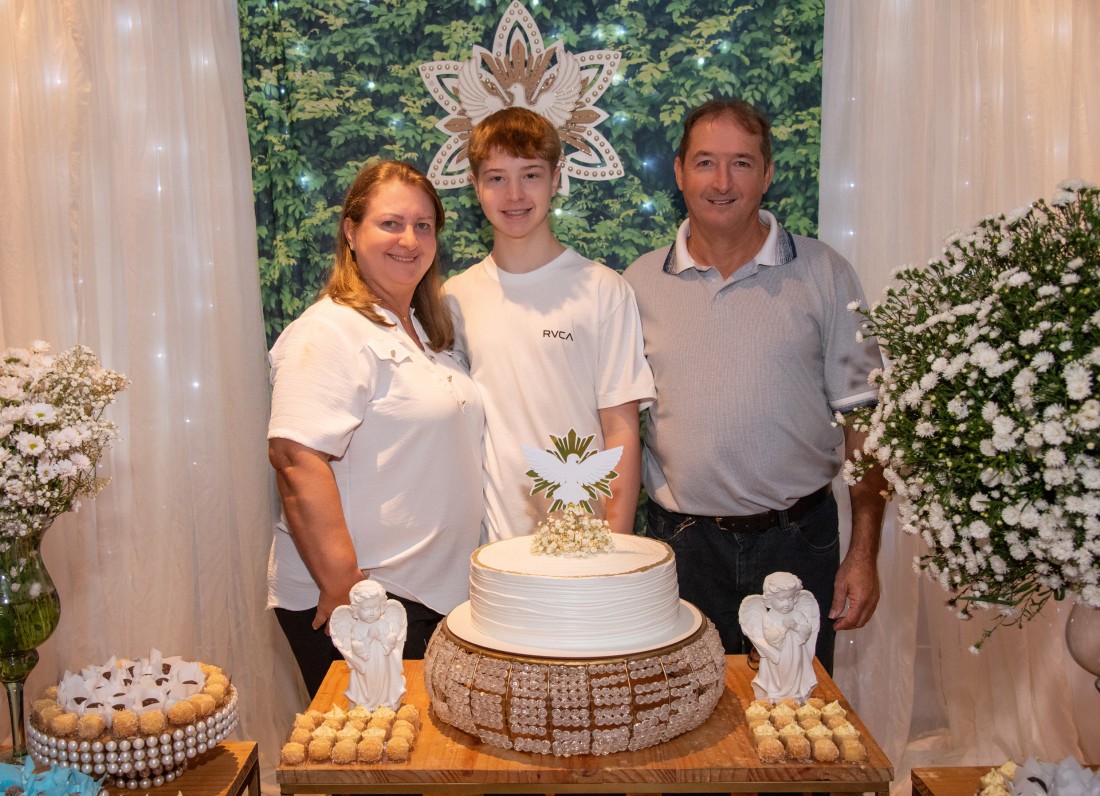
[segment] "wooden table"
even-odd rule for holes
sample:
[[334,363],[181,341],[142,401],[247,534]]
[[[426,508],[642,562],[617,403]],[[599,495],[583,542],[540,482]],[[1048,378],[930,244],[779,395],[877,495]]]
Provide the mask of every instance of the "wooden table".
[[[189,796],[239,796],[247,791],[252,796],[260,796],[260,780],[256,742],[224,742],[211,749],[196,762],[190,760],[183,774],[172,783],[168,783],[153,791],[162,791],[166,796],[180,792]],[[119,789],[112,786],[108,789],[111,796],[119,796],[135,792],[125,788]]]
[[[161,787],[165,793],[181,792],[191,796],[239,796],[247,790],[250,796],[260,796],[260,781],[257,746],[256,742],[223,742],[208,751],[199,762],[189,761],[188,766],[179,778]],[[117,788],[111,784],[107,792],[118,796],[133,792],[126,788]],[[1,747],[0,760],[10,763],[11,747]]]
[[980,788],[980,778],[991,770],[997,768],[997,764],[987,766],[913,768],[911,772],[912,792],[921,796],[975,796]]
[[[757,757],[743,711],[753,699],[751,682],[754,672],[749,669],[746,656],[727,657],[726,690],[710,718],[699,727],[668,742],[642,750],[601,756],[585,755],[570,757],[520,753],[486,745],[472,736],[435,721],[428,708],[420,661],[406,661],[407,701],[421,708],[422,732],[408,762],[343,766],[309,763],[295,767],[279,765],[275,775],[282,793],[534,793],[775,792],[779,791],[874,792],[887,796],[893,775],[893,766],[816,660],[819,684],[815,694],[829,701],[838,700],[849,712],[849,719],[859,729],[868,752],[868,761],[863,765],[803,763],[762,764]],[[334,704],[348,708],[344,692],[350,680],[347,665],[342,660],[332,666],[310,707],[326,713]]]

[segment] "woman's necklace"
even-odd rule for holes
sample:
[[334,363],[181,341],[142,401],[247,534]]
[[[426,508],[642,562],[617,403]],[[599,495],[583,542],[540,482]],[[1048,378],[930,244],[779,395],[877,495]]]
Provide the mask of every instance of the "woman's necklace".
[[414,326],[411,322],[411,307],[409,314],[403,314],[398,311],[385,299],[378,297],[377,303],[394,313],[400,320],[404,330],[420,350],[424,351],[424,346],[415,330]]
[[379,298],[378,303],[395,314],[404,323],[410,323],[410,314],[403,314],[391,305],[386,299]]

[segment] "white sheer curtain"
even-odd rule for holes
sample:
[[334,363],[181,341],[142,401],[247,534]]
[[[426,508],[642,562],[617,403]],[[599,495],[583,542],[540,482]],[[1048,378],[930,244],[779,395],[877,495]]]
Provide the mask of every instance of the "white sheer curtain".
[[[123,436],[101,468],[114,479],[97,500],[60,519],[46,536],[44,556],[61,595],[62,617],[27,685],[33,694],[68,670],[120,656],[143,657],[152,649],[220,664],[231,674],[243,697],[241,737],[260,741],[268,779],[282,738],[300,701],[294,665],[272,615],[264,610],[266,558],[271,532],[271,480],[266,458],[267,385],[236,4],[230,0],[149,3],[138,0],[0,0],[0,287],[0,345],[21,345],[41,337],[60,349],[79,342],[91,345],[107,366],[130,375],[133,386],[110,412]],[[0,733],[10,733],[4,709]]]
[[[1100,183],[1100,5],[1090,0],[882,0],[828,0],[826,13],[821,185],[821,236],[849,257],[859,272],[870,302],[881,296],[893,268],[935,257],[948,233],[1051,193],[1059,180],[1075,177]],[[896,792],[907,793],[909,769],[915,765],[992,764],[1032,756],[1100,762],[1100,698],[1089,676],[1067,656],[1061,633],[1071,604],[1052,604],[1023,630],[999,629],[978,657],[966,652],[983,627],[960,622],[943,606],[946,594],[911,571],[917,541],[896,532],[889,518],[880,563],[885,599],[868,628],[842,636],[836,676],[896,765]]]

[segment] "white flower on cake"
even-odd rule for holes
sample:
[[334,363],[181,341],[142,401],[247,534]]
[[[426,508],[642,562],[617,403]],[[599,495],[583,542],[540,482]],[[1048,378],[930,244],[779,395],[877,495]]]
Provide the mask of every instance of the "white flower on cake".
[[544,520],[539,522],[535,533],[531,548],[532,554],[570,557],[585,557],[601,552],[610,552],[614,547],[609,526],[606,521],[586,514],[575,504],[571,504],[562,511],[553,513]]

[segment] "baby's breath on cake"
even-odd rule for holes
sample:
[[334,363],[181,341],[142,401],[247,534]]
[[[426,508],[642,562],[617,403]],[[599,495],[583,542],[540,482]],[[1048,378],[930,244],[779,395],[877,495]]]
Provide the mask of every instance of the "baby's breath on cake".
[[609,524],[604,520],[588,515],[581,507],[571,503],[564,510],[550,513],[545,520],[540,521],[534,534],[531,549],[532,554],[565,557],[581,558],[613,550],[613,545]]

